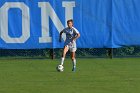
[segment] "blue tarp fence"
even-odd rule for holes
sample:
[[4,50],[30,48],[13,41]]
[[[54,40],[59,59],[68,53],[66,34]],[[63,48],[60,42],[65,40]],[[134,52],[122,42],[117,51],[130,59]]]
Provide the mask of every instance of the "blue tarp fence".
[[[80,48],[116,48],[124,46],[140,45],[140,8],[139,3],[140,5],[140,0],[1,0],[0,3],[0,48],[5,49],[25,49],[48,48],[62,48],[64,43],[65,42],[59,43],[58,40],[59,36],[59,32],[67,26],[65,22],[69,19],[74,19],[74,27],[78,29],[81,35],[81,36],[77,41],[77,47]],[[65,40],[65,35],[63,35],[63,40]]]

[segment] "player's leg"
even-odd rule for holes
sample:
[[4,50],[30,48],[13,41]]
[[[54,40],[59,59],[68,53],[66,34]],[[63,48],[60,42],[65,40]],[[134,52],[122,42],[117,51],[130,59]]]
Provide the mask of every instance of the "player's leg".
[[77,49],[76,46],[76,42],[73,42],[71,46],[70,47],[71,57],[73,65],[73,67],[72,71],[76,71],[76,62],[75,53]]
[[61,63],[59,64],[63,65],[64,63],[65,58],[66,54],[67,53],[69,48],[67,47],[69,46],[65,46],[63,50],[61,61]]
[[76,71],[76,60],[75,55],[75,51],[73,52],[71,52],[71,56],[73,67],[72,71]]

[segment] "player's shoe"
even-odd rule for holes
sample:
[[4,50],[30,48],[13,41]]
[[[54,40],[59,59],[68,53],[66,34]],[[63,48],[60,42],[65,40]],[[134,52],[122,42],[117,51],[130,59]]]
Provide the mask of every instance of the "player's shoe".
[[72,70],[74,73],[76,71],[76,67],[73,67]]

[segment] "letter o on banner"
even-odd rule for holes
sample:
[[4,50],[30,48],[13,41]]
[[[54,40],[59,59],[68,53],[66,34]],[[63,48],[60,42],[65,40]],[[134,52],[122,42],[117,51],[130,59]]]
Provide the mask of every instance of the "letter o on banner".
[[[28,6],[21,2],[6,2],[0,9],[0,32],[1,30],[0,37],[7,43],[25,43],[30,37],[30,17],[29,10]],[[17,38],[13,38],[8,35],[8,10],[11,8],[19,8],[22,12],[22,34],[21,36]]]

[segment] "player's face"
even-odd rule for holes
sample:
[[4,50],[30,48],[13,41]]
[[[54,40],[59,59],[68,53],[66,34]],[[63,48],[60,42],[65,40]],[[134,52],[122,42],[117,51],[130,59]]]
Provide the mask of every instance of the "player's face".
[[68,24],[67,24],[69,28],[72,28],[73,24],[72,22],[68,22]]

